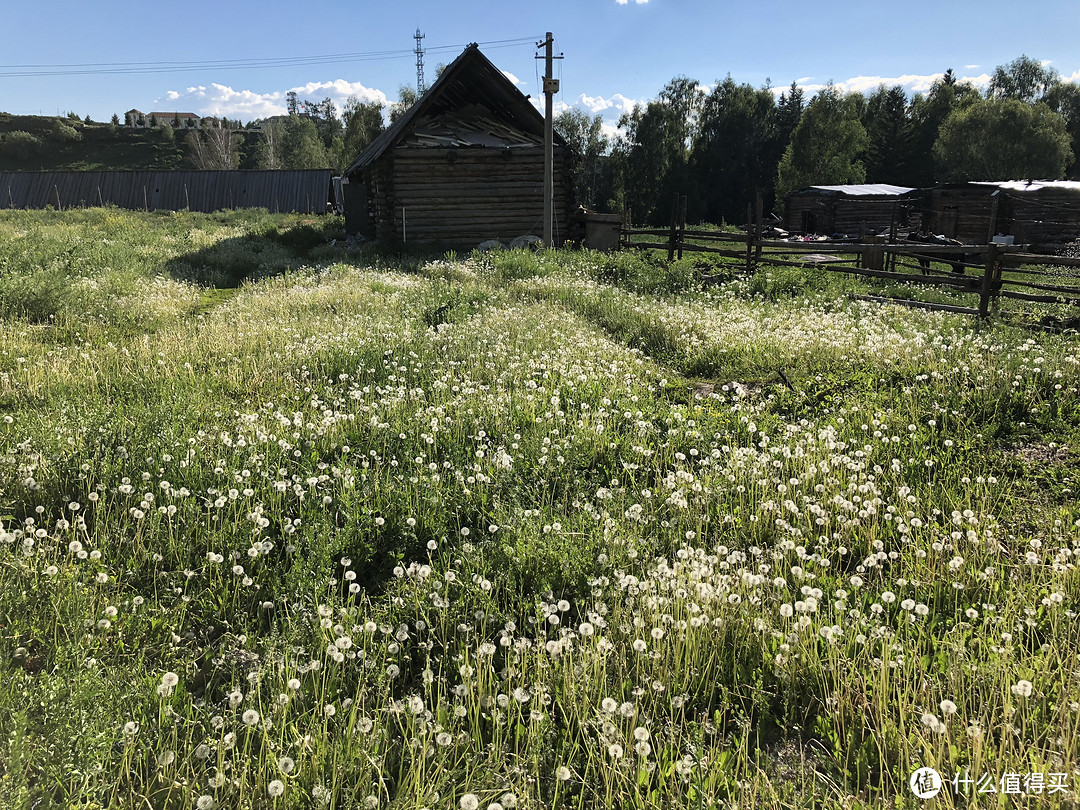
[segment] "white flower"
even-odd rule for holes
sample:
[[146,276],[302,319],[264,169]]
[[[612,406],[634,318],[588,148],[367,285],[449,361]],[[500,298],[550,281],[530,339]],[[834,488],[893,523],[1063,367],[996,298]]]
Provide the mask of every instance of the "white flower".
[[284,792],[285,786],[281,780],[275,779],[270,782],[267,787],[268,795],[274,798],[281,796]]
[[253,709],[249,709],[243,713],[242,718],[243,723],[248,726],[253,726],[259,722],[259,712]]
[[601,701],[601,709],[606,713],[611,713],[615,711],[617,707],[617,702],[608,696]]
[[944,699],[939,703],[942,713],[947,716],[955,714],[957,711],[957,706],[952,700]]
[[1027,680],[1020,680],[1010,688],[1014,695],[1025,698],[1030,696],[1033,691],[1033,683]]
[[463,795],[459,801],[459,806],[460,810],[477,810],[479,803],[479,798],[474,794],[468,793]]
[[157,687],[158,694],[164,697],[170,696],[177,685],[179,681],[179,676],[173,672],[166,672],[162,677],[161,684]]
[[921,718],[921,723],[932,731],[939,733],[943,733],[947,730],[947,726],[935,715],[931,713],[924,713]]
[[293,759],[287,756],[281,756],[278,760],[278,767],[283,773],[288,774],[292,772],[295,768],[295,763]]
[[196,810],[213,810],[215,806],[215,802],[213,796],[206,794],[199,796],[196,802]]
[[556,771],[556,778],[561,781],[566,781],[572,778],[571,771],[565,766],[559,766]]

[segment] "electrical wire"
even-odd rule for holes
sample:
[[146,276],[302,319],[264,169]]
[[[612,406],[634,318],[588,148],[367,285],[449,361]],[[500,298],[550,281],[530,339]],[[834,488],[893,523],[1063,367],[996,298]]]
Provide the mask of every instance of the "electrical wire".
[[[213,70],[242,69],[246,70],[329,64],[340,64],[410,58],[415,57],[415,49],[330,54],[296,57],[273,57],[224,60],[84,63],[24,65],[0,65],[0,78],[95,75],[177,73]],[[535,43],[535,36],[475,43],[490,50]],[[461,52],[467,45],[443,45],[426,48],[425,53]]]

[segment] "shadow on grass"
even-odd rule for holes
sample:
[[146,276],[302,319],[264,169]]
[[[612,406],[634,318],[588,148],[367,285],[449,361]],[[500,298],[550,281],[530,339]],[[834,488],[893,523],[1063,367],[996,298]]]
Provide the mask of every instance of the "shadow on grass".
[[211,245],[184,253],[165,262],[159,270],[177,280],[213,288],[235,288],[245,282],[276,275],[302,265],[329,259],[334,255],[330,244],[342,236],[340,219],[333,217],[320,217],[309,222],[284,228],[274,225],[222,240]]

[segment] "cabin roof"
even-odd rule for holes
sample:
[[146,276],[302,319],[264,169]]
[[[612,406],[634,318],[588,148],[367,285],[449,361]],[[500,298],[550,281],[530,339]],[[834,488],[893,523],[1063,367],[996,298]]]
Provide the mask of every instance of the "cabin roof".
[[1047,181],[1040,181],[1021,180],[1017,181],[973,181],[973,185],[993,186],[1003,190],[1021,192],[1034,192],[1042,190],[1056,190],[1080,192],[1080,181],[1061,180]]
[[[440,75],[434,84],[396,122],[374,139],[346,170],[345,175],[352,175],[375,162],[394,147],[481,147],[498,148],[543,145],[544,118],[523,93],[481,52],[476,44],[470,44]],[[564,140],[555,132],[555,144],[564,145]]]
[[797,194],[823,192],[852,197],[881,196],[902,196],[913,192],[918,189],[887,184],[879,183],[875,184],[825,185],[815,185],[793,192]]

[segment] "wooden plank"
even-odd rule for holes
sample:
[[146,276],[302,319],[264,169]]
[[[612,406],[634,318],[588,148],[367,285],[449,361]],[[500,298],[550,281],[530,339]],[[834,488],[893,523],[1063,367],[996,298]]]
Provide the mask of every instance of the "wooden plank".
[[1004,279],[1002,283],[1012,285],[1021,288],[1080,295],[1080,287],[1074,287],[1043,284],[1008,279]]
[[[1080,258],[1065,257],[1019,252],[1007,254],[1007,261],[1010,263],[1014,262],[1028,264],[1071,267],[1080,267]],[[1010,272],[1024,272],[1020,270],[1014,271],[1010,270]]]
[[898,298],[867,295],[851,295],[852,299],[877,303],[894,304],[914,308],[970,315],[979,315],[979,310],[968,307],[931,303]]
[[1011,290],[1003,289],[998,292],[1001,297],[1031,302],[1042,303],[1064,303],[1077,306],[1080,306],[1080,299],[1056,297],[1056,296],[1030,294],[1017,292]]
[[[746,240],[746,234],[741,232],[734,233],[726,231],[704,231],[687,228],[686,230],[684,242],[688,243],[700,241],[737,242],[744,244]],[[665,228],[629,228],[622,231],[636,237],[665,237],[670,231]]]

